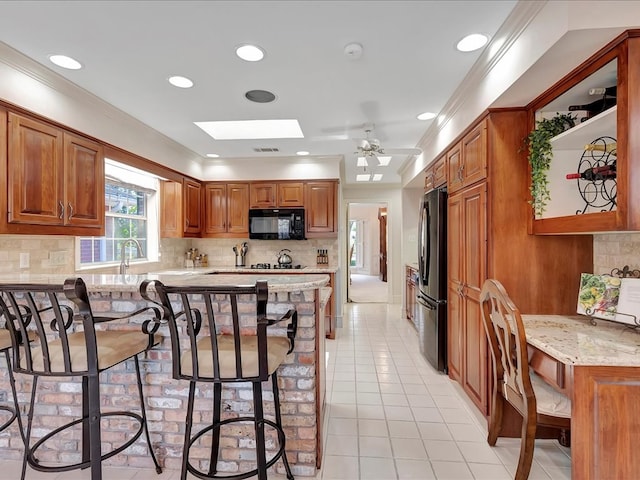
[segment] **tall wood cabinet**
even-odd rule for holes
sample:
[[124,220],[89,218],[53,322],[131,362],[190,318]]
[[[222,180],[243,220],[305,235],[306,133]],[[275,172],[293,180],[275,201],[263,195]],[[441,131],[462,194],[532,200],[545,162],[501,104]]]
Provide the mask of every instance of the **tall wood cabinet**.
[[6,216],[2,222],[2,230],[6,233],[28,233],[80,235],[102,235],[104,231],[104,155],[102,145],[88,138],[82,137],[51,124],[20,114],[2,111],[2,124],[7,126],[6,156],[2,155],[6,169],[6,188],[2,202],[6,202]]
[[479,293],[485,278],[495,278],[500,280],[515,303],[523,313],[571,314],[575,309],[580,273],[592,269],[592,237],[588,235],[540,236],[529,235],[527,229],[530,206],[528,202],[528,175],[526,155],[520,147],[527,132],[527,115],[524,109],[491,111],[466,131],[447,153],[448,160],[455,156],[465,167],[449,168],[448,234],[448,369],[450,377],[458,381],[473,402],[483,414],[488,415],[491,367],[484,329],[481,323]]

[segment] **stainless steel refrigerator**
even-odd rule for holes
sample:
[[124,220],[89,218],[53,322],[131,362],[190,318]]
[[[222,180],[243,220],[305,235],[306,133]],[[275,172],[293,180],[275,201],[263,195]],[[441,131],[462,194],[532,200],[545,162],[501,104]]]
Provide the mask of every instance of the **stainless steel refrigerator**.
[[425,194],[421,202],[418,232],[418,267],[417,306],[418,327],[420,350],[425,357],[437,370],[447,372],[447,304],[446,300],[447,292],[446,278],[447,260],[447,237],[446,230],[447,194],[445,189],[436,189]]

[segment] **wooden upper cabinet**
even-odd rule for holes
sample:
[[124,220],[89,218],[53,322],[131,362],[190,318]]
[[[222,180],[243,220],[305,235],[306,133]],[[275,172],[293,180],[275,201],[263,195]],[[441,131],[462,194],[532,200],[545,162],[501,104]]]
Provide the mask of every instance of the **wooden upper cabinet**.
[[455,145],[448,151],[446,157],[448,172],[448,191],[454,192],[460,189],[473,184],[486,178],[487,172],[487,142],[486,121],[481,121],[470,131]]
[[308,238],[321,237],[335,237],[337,233],[337,182],[333,181],[317,181],[305,183],[305,202],[306,228],[306,235]]
[[434,161],[425,171],[425,191],[429,191],[433,189],[443,187],[447,182],[447,168],[446,155],[443,156]]
[[278,207],[286,208],[291,207],[298,207],[296,208],[304,207],[304,182],[287,182],[285,183],[278,183]]
[[448,172],[448,190],[451,194],[463,187],[463,175],[462,152],[461,142],[459,142],[449,149],[446,154],[446,161]]
[[202,228],[202,215],[201,211],[202,199],[202,188],[200,183],[188,179],[184,179],[183,184],[183,204],[184,232],[186,234],[196,235],[200,233]]
[[275,208],[277,207],[277,184],[274,182],[252,182],[249,186],[250,208],[262,209]]
[[160,181],[160,234],[161,238],[179,238],[183,237],[184,230],[183,213],[182,183],[173,181]]
[[63,133],[61,129],[9,112],[8,195],[8,223],[20,223],[46,225],[64,225],[64,154]]
[[[9,128],[7,167],[8,176],[7,189],[7,224],[5,229],[9,233],[77,234],[102,235],[104,231],[104,156],[102,146],[98,143],[29,117],[9,112],[8,116]],[[47,226],[53,229],[31,228],[22,225]]]
[[65,220],[67,225],[101,228],[104,222],[105,214],[105,187],[104,158],[102,146],[96,142],[65,132],[64,136],[65,160],[65,204],[67,210]]
[[250,208],[299,208],[304,207],[304,182],[299,182],[283,181],[281,182],[253,182],[249,184],[250,200]]
[[205,183],[204,206],[205,218],[203,236],[210,237],[237,238],[246,238],[248,234],[248,216],[250,191],[248,183]]
[[249,206],[249,184],[244,183],[236,184],[227,184],[227,232],[247,235],[249,231],[248,214]]

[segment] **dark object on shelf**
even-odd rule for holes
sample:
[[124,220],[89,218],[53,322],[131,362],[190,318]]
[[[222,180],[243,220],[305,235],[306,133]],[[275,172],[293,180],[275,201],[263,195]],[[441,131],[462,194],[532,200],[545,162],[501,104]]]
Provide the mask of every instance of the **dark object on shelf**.
[[577,179],[577,185],[579,192],[585,203],[585,207],[581,210],[576,211],[576,214],[584,214],[590,209],[602,212],[613,210],[616,205],[617,191],[617,168],[616,139],[607,135],[596,139],[586,145],[578,164],[577,173],[567,175],[568,179],[573,178]]
[[588,104],[580,105],[572,105],[568,107],[568,110],[572,112],[575,111],[584,111],[589,112],[591,117],[596,115],[616,105],[617,100],[616,97],[610,97],[604,96],[603,98],[593,101]]
[[581,179],[591,181],[602,180],[616,178],[617,173],[615,164],[611,165],[608,165],[590,168],[580,173],[572,173],[566,175],[566,179]]
[[616,97],[617,95],[617,87],[615,84],[614,86],[606,87],[598,87],[589,89],[589,95],[601,95],[605,96]]

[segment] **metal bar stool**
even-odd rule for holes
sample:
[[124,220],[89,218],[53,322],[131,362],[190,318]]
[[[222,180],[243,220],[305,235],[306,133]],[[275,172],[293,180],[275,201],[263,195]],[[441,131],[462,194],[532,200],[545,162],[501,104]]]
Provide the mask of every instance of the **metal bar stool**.
[[[9,330],[1,327],[0,332],[0,351],[4,354],[6,362],[9,382],[12,393],[13,405],[0,405],[0,411],[7,412],[9,416],[5,420],[0,426],[0,431],[3,431],[11,425],[16,418],[18,419],[19,428],[21,436],[23,435],[23,428],[21,418],[19,414],[19,406],[13,372],[9,352],[12,346],[11,335]],[[5,417],[6,413],[1,415]]]
[[[181,480],[185,480],[188,472],[202,479],[222,478],[239,480],[257,475],[260,480],[267,480],[267,470],[281,457],[288,479],[293,479],[285,450],[285,437],[281,420],[277,373],[278,368],[293,349],[297,326],[297,311],[293,308],[277,320],[267,318],[268,289],[266,281],[259,281],[253,286],[167,286],[158,281],[144,281],[140,287],[142,297],[151,302],[157,297],[164,311],[164,317],[168,322],[172,348],[173,378],[190,381],[182,462]],[[255,469],[233,475],[217,475],[221,427],[236,422],[250,422],[254,424],[257,465]],[[253,390],[253,416],[243,416],[221,420],[222,384],[251,381]],[[192,435],[195,390],[198,382],[213,382],[214,402],[212,423]],[[209,431],[212,437],[208,471],[198,470],[189,459],[190,448]],[[267,381],[271,376],[275,410],[275,422],[264,418],[262,392],[262,382]],[[240,297],[250,295],[256,298],[256,321],[247,314],[239,316],[238,302]],[[266,459],[265,426],[275,429],[278,439],[278,451],[270,458]],[[287,336],[267,335],[267,327],[288,319]]]
[[[93,316],[85,283],[81,278],[71,278],[61,284],[0,284],[0,311],[4,316],[13,343],[13,371],[33,377],[27,425],[24,435],[25,448],[21,479],[25,478],[27,464],[35,470],[46,472],[57,472],[89,468],[92,480],[102,480],[102,461],[115,455],[133,444],[144,432],[157,473],[162,471],[153,451],[148,431],[138,356],[160,342],[162,338],[158,333],[160,311],[156,308],[154,318],[144,321],[141,330],[103,330],[95,326],[112,320],[129,318],[149,310],[148,307],[118,318]],[[42,377],[82,377],[82,418],[76,419],[51,431],[30,446],[30,441],[38,379]],[[140,413],[125,411],[101,412],[99,373],[132,358],[134,359],[140,402]],[[35,454],[43,444],[62,432],[80,424],[82,437],[82,460],[76,463],[61,465],[42,465]],[[101,418],[112,416],[132,418],[139,425],[136,431],[121,445],[106,453],[101,453]],[[30,342],[18,343],[20,338],[35,338]],[[82,331],[74,331],[76,325],[81,323]]]

